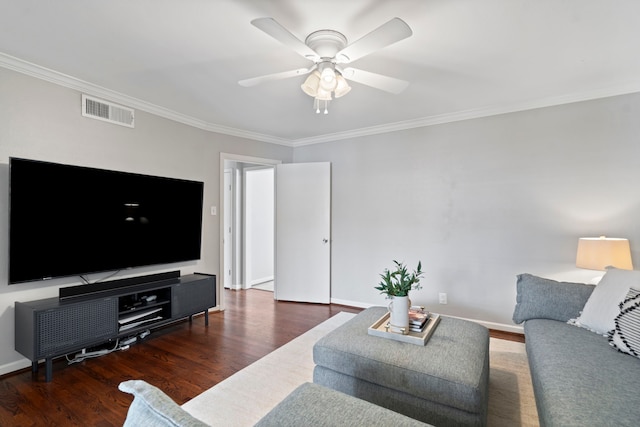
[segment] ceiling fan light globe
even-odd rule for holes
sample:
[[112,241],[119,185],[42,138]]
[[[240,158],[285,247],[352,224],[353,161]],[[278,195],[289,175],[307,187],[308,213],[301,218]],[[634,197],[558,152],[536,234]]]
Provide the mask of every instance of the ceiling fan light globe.
[[321,73],[321,78],[323,82],[327,83],[331,83],[335,81],[336,80],[336,76],[335,72],[332,67],[328,66],[327,66],[325,67],[324,67]]
[[324,101],[328,101],[332,100],[331,93],[331,91],[323,90],[321,87],[317,89],[316,100]]
[[337,85],[337,79],[336,81],[335,79],[330,82],[323,80],[320,81],[319,89],[321,89],[324,91],[330,92],[336,89]]
[[320,81],[320,74],[316,71],[308,76],[304,83],[300,86],[303,92],[312,97],[316,96]]
[[330,92],[336,88],[337,83],[336,74],[331,64],[325,63],[325,65],[320,73],[320,81],[319,85],[322,90]]
[[334,94],[335,98],[339,98],[345,95],[350,92],[351,88],[348,84],[345,78],[340,75],[338,75],[336,79],[337,82]]

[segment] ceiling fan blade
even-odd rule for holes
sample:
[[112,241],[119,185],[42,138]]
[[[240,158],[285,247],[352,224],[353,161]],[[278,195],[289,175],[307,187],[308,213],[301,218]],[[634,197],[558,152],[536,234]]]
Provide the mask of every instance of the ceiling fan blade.
[[398,94],[408,87],[409,82],[391,77],[366,71],[349,67],[343,70],[339,70],[345,79],[353,81],[394,94]]
[[346,63],[351,62],[392,44],[409,37],[413,34],[411,28],[401,19],[396,17],[392,19],[343,49],[336,54],[336,61],[339,63]]
[[307,68],[303,68],[282,72],[270,74],[238,81],[238,84],[245,87],[251,87],[265,82],[277,80],[284,79],[297,76],[305,75],[318,68],[315,66],[308,69]]
[[319,58],[317,53],[314,51],[285,28],[272,18],[258,18],[251,21],[251,24],[285,45],[304,57],[315,62]]

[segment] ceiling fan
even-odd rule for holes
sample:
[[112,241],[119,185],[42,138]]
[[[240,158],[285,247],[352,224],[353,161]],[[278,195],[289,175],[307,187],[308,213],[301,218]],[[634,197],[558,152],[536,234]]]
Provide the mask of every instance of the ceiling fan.
[[332,98],[332,94],[337,98],[343,96],[351,90],[346,79],[394,94],[402,92],[408,85],[407,81],[371,72],[343,66],[376,51],[411,36],[413,31],[401,18],[394,18],[349,45],[345,36],[336,30],[321,30],[310,33],[303,42],[272,18],[259,18],[251,21],[251,24],[314,63],[310,67],[291,70],[242,80],[238,82],[241,86],[250,87],[266,82],[310,74],[301,86],[303,91],[314,98],[314,108],[320,113],[320,103],[324,102],[324,113],[328,112],[328,103]]

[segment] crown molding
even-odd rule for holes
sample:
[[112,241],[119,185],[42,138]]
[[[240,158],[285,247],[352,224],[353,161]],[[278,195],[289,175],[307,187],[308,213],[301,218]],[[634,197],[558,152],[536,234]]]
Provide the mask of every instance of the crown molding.
[[432,116],[382,125],[341,132],[294,140],[292,146],[297,147],[373,135],[455,122],[505,114],[580,102],[640,92],[640,80],[625,84],[596,89],[584,92],[523,102],[491,106]]
[[23,60],[0,52],[0,66],[24,74],[65,87],[114,102],[190,126],[212,132],[281,145],[292,146],[292,142],[286,139],[206,122],[136,98],[94,84]]
[[509,104],[496,105],[402,121],[381,125],[299,139],[287,139],[211,123],[108,89],[0,52],[0,66],[27,75],[88,94],[103,98],[171,120],[210,132],[292,147],[297,147],[337,141],[442,124],[516,112],[548,107],[640,92],[640,81],[634,81],[623,84],[595,89],[579,93]]

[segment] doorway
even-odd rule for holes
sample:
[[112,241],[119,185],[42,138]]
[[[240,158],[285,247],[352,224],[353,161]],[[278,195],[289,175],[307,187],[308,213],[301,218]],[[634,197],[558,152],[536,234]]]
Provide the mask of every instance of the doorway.
[[274,170],[273,166],[248,166],[243,163],[243,192],[244,254],[244,273],[246,288],[274,291],[274,278],[275,258],[274,254],[275,242],[275,220],[274,216],[275,208],[274,201],[275,195]]
[[274,205],[275,201],[274,166],[282,162],[276,160],[264,159],[221,153],[221,168],[222,172],[221,189],[223,205],[221,210],[223,217],[220,222],[221,232],[221,268],[224,288],[237,290],[253,288],[274,291],[275,270],[274,241],[275,237],[274,224]]

